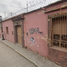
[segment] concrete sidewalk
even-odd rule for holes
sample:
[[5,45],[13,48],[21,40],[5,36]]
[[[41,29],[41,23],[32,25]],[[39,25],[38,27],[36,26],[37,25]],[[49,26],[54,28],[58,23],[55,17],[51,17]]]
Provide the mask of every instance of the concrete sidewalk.
[[36,65],[36,66],[41,67],[63,67],[61,66],[60,66],[50,61],[44,57],[43,57],[40,55],[36,53],[21,47],[21,46],[15,44],[6,40],[2,40],[0,37],[0,42],[4,43],[6,45],[18,53],[23,56],[30,61]]

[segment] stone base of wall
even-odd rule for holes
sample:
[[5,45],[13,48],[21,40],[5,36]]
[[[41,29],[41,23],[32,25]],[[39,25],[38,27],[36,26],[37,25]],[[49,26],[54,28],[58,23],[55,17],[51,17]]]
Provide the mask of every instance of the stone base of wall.
[[[59,65],[63,66],[63,67],[67,67],[67,49],[59,48],[56,47],[54,48],[54,47],[49,47],[48,59],[58,64]],[[56,49],[55,49],[56,48]]]

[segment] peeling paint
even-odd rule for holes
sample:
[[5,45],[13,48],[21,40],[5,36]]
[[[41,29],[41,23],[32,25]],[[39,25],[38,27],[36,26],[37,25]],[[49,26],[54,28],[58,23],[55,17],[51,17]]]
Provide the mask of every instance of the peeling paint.
[[43,9],[40,13],[37,14],[41,14],[45,12]]
[[39,40],[39,37],[38,38]]
[[50,21],[50,19],[47,20]]
[[46,36],[48,36],[47,34]]
[[60,7],[64,7],[67,6],[67,4],[63,5]]
[[45,11],[43,9],[40,14],[43,14]]
[[46,11],[42,10],[42,14],[43,13]]
[[34,46],[36,44],[30,44],[30,46]]
[[36,46],[39,47],[39,45]]
[[40,38],[46,41],[47,40],[43,37]]
[[48,38],[48,37],[45,38],[43,37],[40,38],[46,41]]
[[38,14],[40,14],[39,12]]

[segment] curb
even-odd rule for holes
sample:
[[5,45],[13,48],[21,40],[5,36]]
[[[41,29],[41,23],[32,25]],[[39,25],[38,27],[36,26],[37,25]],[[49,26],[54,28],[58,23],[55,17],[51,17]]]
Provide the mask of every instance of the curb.
[[40,66],[35,62],[31,60],[18,51],[14,49],[10,46],[9,46],[0,40],[0,42],[1,42],[10,48],[16,52],[20,55],[22,56],[34,64],[35,66],[40,67],[42,66]]

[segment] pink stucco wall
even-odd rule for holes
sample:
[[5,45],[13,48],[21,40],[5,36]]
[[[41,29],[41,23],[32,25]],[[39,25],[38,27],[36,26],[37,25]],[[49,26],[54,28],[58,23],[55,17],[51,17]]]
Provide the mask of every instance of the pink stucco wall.
[[[48,15],[59,13],[61,11],[56,11],[49,13],[45,14],[44,10],[37,10],[39,11],[35,11],[25,15],[24,18],[25,16],[24,23],[24,42],[26,47],[27,45],[27,48],[33,51],[38,53],[43,56],[48,56],[48,44],[47,46],[48,41],[47,43],[48,37]],[[4,34],[5,39],[10,40],[8,41],[14,42],[14,35],[12,35],[12,30],[14,32],[13,26],[13,22],[10,20],[3,22],[3,26]],[[52,10],[53,9],[61,7],[67,4],[67,3],[60,3],[62,4],[58,4],[47,8],[46,11]],[[6,27],[8,27],[9,33],[8,35],[6,32]],[[63,9],[65,10],[62,10],[62,12],[66,12],[67,10],[67,9]],[[32,32],[32,34],[29,33]],[[28,35],[25,34],[28,33]]]
[[[60,9],[59,11],[55,11],[50,13],[44,14],[46,13],[42,10],[38,10],[38,11],[33,12],[25,15],[24,26],[24,36],[25,46],[27,46],[27,48],[42,55],[43,56],[47,56],[48,54],[48,47],[47,45],[48,41],[47,43],[48,35],[48,15],[55,14],[60,12]],[[67,4],[67,2],[65,2],[55,5],[52,6],[47,8],[46,11],[47,11],[57,8],[64,6]],[[44,34],[37,33],[36,35],[36,32],[33,31],[33,30],[37,30],[38,27],[40,29],[38,30]],[[32,33],[31,35],[29,30],[31,30],[31,28],[33,33],[34,32],[33,35]],[[67,10],[67,9],[63,9],[65,10],[62,10],[62,12],[66,12]],[[34,40],[31,40],[31,36],[33,39]],[[25,34],[28,33],[28,36]]]
[[58,8],[62,7],[67,6],[67,1],[65,2],[59,3],[55,5],[51,6],[50,6],[45,10],[47,11]]
[[[3,22],[2,26],[3,25],[4,38],[5,38],[5,39],[10,41],[14,43],[14,35],[12,35],[12,30],[14,33],[13,22],[10,20]],[[6,27],[8,27],[8,35],[6,32]]]
[[[62,3],[51,6],[47,8],[46,7],[46,11],[49,11],[53,9],[60,8],[66,6],[67,6],[67,0],[66,2],[62,2]],[[55,14],[60,12],[60,9],[59,11],[56,11],[52,12],[46,14],[48,15]],[[64,10],[61,10],[61,12],[66,12],[66,9],[62,9]]]
[[[46,16],[43,10],[38,10],[38,11],[30,13],[25,15],[24,26],[24,36],[25,46],[29,47],[27,48],[42,55],[43,56],[47,56],[48,54],[47,40],[48,38],[48,23],[45,21],[49,19],[47,19],[47,14]],[[33,30],[37,30],[38,27],[39,28],[39,32],[40,33],[36,32],[33,31]],[[29,30],[30,30],[33,29],[32,31],[33,32],[34,32],[33,34],[32,33],[31,35]],[[32,42],[31,37],[35,39],[33,40]],[[28,36],[25,34],[28,33]],[[37,34],[36,35],[36,33],[37,33]]]

